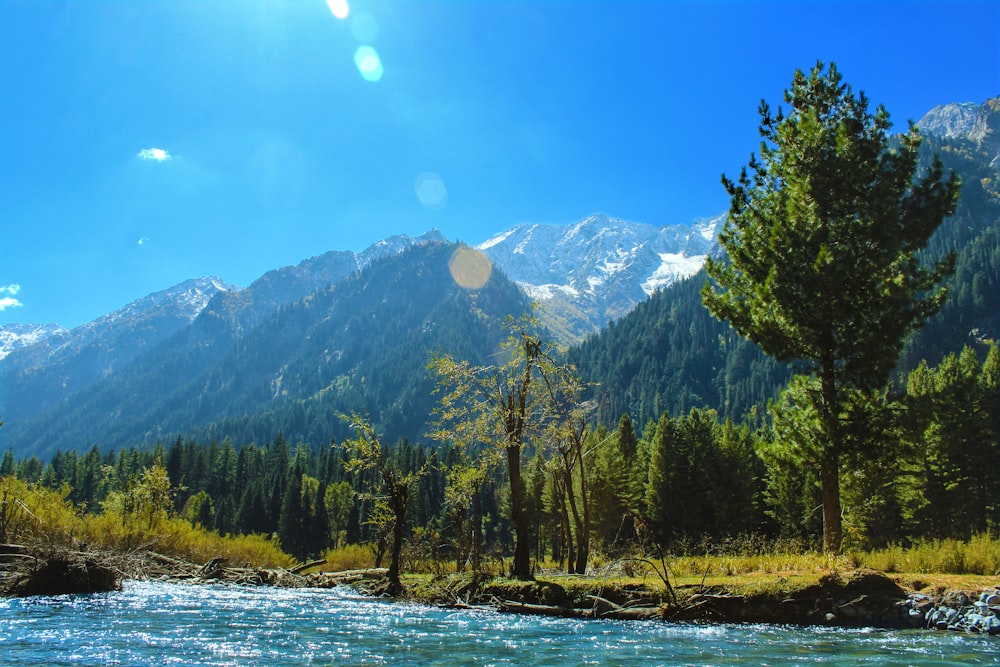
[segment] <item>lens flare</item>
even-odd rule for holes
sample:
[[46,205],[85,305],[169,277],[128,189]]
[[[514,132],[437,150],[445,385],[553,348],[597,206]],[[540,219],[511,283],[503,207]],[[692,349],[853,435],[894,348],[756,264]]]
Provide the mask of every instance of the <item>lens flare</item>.
[[354,14],[349,25],[352,34],[357,42],[363,44],[370,44],[376,41],[379,33],[379,26],[375,17],[370,14],[361,12]]
[[347,18],[350,12],[347,0],[327,0],[328,7],[333,15],[337,18],[342,20]]
[[473,248],[463,245],[456,249],[449,260],[448,266],[454,281],[460,286],[467,289],[480,289],[488,282],[492,271],[492,264],[489,258],[482,252]]
[[382,78],[384,71],[383,65],[377,52],[372,46],[361,46],[356,50],[354,58],[357,67],[362,77],[366,80],[372,82],[377,82]]
[[423,206],[430,209],[439,209],[445,205],[447,198],[447,190],[442,180],[438,174],[431,172],[424,172],[417,176],[414,186],[415,193]]

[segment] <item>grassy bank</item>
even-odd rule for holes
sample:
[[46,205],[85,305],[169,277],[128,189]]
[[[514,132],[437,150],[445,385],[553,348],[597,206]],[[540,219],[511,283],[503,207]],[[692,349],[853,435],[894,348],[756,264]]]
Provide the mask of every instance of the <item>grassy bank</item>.
[[149,479],[130,495],[113,493],[97,513],[73,506],[67,499],[68,487],[55,491],[36,485],[30,485],[11,477],[0,478],[0,543],[14,543],[117,552],[148,550],[194,563],[202,563],[220,557],[231,563],[248,564],[262,568],[292,567],[296,561],[283,552],[275,541],[261,535],[223,536],[181,518],[168,515],[165,503],[149,492],[157,480]]

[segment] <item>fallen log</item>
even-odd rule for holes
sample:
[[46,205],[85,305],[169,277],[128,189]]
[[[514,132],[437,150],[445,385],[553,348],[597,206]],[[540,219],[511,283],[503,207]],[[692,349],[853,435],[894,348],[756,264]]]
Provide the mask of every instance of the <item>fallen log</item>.
[[662,613],[659,607],[640,606],[634,607],[623,607],[616,610],[612,610],[598,615],[599,618],[611,620],[652,620],[662,618]]
[[499,607],[501,611],[524,614],[548,616],[566,618],[593,618],[593,611],[590,609],[582,609],[571,607],[552,605],[546,605],[516,602],[507,600],[499,603]]
[[290,570],[293,574],[300,574],[305,571],[313,567],[317,567],[326,563],[326,559],[319,559],[313,561],[302,564],[295,567]]

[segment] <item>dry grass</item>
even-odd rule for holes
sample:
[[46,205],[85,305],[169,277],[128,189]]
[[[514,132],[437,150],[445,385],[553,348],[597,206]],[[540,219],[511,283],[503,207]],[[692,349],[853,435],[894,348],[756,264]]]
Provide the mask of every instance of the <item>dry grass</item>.
[[1000,539],[986,534],[981,534],[972,537],[969,541],[950,540],[931,540],[919,542],[909,547],[894,546],[869,552],[858,552],[850,554],[851,563],[858,567],[865,567],[889,573],[928,574],[942,574],[1000,576]]

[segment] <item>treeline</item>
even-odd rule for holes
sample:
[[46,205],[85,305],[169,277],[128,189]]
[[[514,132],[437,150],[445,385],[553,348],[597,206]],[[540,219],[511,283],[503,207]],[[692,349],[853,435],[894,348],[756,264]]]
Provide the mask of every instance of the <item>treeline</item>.
[[[672,417],[668,412],[637,430],[626,413],[614,428],[599,427],[583,432],[581,464],[566,469],[560,449],[540,439],[525,452],[526,509],[533,536],[532,557],[537,562],[551,559],[573,568],[581,547],[610,556],[640,549],[661,548],[671,552],[696,551],[743,534],[792,539],[819,548],[820,490],[814,471],[802,465],[801,434],[810,428],[810,415],[797,407],[797,392],[808,391],[807,382],[793,382],[771,406],[771,425],[754,430],[701,407]],[[169,513],[225,535],[271,535],[284,550],[303,560],[347,544],[372,543],[380,555],[388,548],[390,524],[379,520],[369,472],[346,465],[352,453],[334,441],[322,448],[291,444],[280,434],[270,443],[201,442],[183,438],[148,449],[61,451],[44,464],[35,457],[19,460],[8,450],[0,462],[0,476],[12,476],[47,489],[64,489],[80,511],[98,513],[158,465],[169,480]],[[981,359],[971,347],[933,367],[922,364],[908,375],[904,390],[857,397],[844,421],[851,426],[854,460],[842,477],[847,546],[873,548],[920,538],[966,538],[1000,529],[1000,350],[992,344]],[[484,556],[509,554],[514,538],[507,511],[509,499],[502,466],[490,467],[481,482],[470,487],[454,475],[465,454],[444,444],[429,446],[402,438],[385,453],[401,473],[420,471],[409,496],[406,533],[423,556],[465,564],[473,552]],[[474,497],[455,498],[469,487]]]

